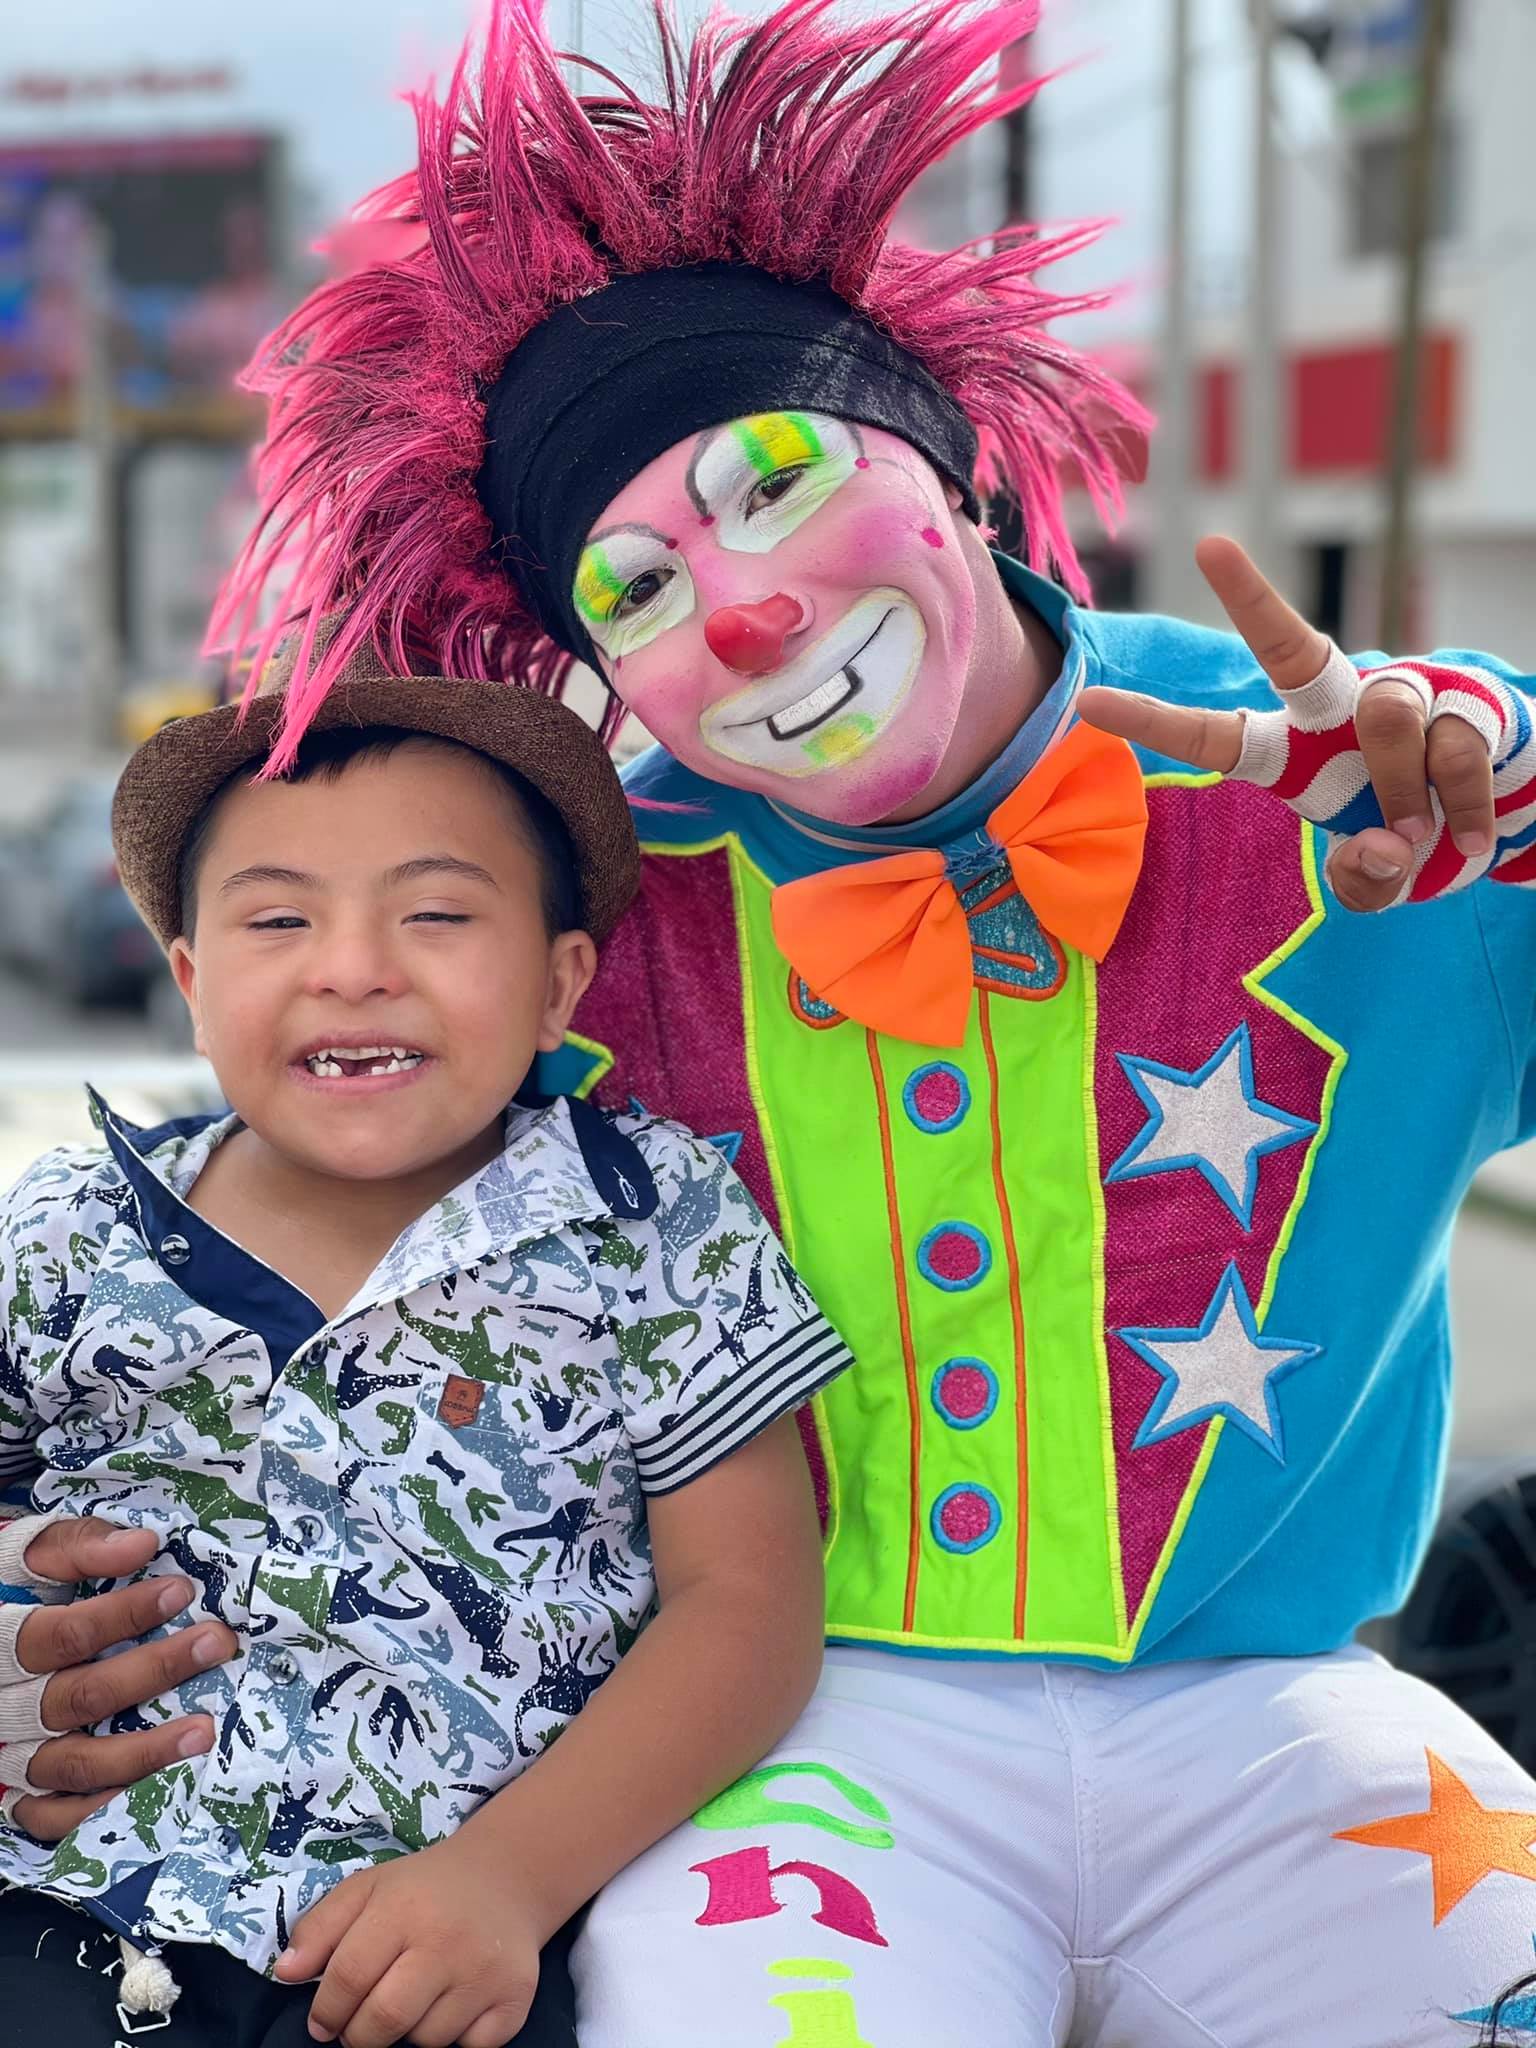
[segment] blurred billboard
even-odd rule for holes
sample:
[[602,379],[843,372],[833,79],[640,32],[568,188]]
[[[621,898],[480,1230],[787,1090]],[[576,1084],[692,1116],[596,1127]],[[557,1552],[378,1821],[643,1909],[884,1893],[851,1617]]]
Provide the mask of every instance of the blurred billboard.
[[80,717],[93,675],[110,668],[112,695],[134,685],[199,675],[199,641],[216,581],[250,513],[244,451],[260,424],[259,406],[235,390],[235,375],[284,308],[291,267],[283,144],[271,134],[221,131],[57,139],[0,147],[0,713],[67,724]]
[[249,412],[231,392],[232,376],[276,316],[282,235],[280,147],[274,137],[258,134],[221,133],[61,141],[0,148],[0,434],[73,432],[75,399],[92,344],[86,251],[93,228],[99,236],[105,277],[105,337],[115,402],[131,427],[228,435],[248,431]]

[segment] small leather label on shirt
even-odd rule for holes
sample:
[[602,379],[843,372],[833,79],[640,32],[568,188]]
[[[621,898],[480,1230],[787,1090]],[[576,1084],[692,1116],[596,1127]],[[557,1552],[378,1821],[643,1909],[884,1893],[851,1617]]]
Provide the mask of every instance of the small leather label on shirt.
[[437,1417],[451,1428],[460,1428],[472,1424],[478,1415],[485,1389],[482,1381],[454,1374],[448,1377],[438,1404]]

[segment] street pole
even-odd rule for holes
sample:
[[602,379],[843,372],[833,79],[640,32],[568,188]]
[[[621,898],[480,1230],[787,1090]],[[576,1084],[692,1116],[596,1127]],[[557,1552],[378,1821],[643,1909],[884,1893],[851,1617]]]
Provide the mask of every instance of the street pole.
[[1189,612],[1194,592],[1194,509],[1191,501],[1196,482],[1193,342],[1190,279],[1190,204],[1192,133],[1193,0],[1170,0],[1170,26],[1162,367],[1158,383],[1159,422],[1151,444],[1148,484],[1150,527],[1147,549],[1151,608],[1177,616]]
[[122,658],[118,621],[119,545],[117,450],[112,342],[111,257],[107,232],[97,216],[88,215],[82,224],[78,284],[81,345],[76,404],[76,433],[86,468],[89,530],[86,588],[82,610],[86,644],[87,731],[91,745],[112,752],[121,743],[120,698]]
[[1271,578],[1282,574],[1279,507],[1284,475],[1283,437],[1287,415],[1281,279],[1284,251],[1275,93],[1279,33],[1273,0],[1249,0],[1254,59],[1253,139],[1254,147],[1246,351],[1241,375],[1242,413],[1243,538],[1250,554]]
[[1452,0],[1423,0],[1415,109],[1404,179],[1398,329],[1387,479],[1379,638],[1384,650],[1400,645],[1407,631],[1410,589],[1415,567],[1414,500],[1418,466],[1424,318],[1429,250],[1434,218],[1434,187]]
[[[1032,101],[1009,112],[1004,121],[1003,218],[1006,227],[1028,222],[1031,212],[1030,164]],[[1003,88],[1021,85],[1031,77],[1032,65],[1028,43],[1022,40],[1005,50],[1000,63],[999,82]]]

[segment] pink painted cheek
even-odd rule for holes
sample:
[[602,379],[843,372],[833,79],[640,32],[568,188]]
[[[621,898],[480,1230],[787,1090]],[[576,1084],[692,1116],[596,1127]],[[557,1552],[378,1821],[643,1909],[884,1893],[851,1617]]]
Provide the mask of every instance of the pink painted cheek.
[[928,519],[927,508],[916,505],[903,493],[896,497],[866,492],[856,506],[849,504],[834,528],[829,525],[813,535],[814,521],[807,530],[807,540],[813,544],[817,567],[826,573],[877,582],[901,582],[900,565],[914,559],[920,534]]
[[610,682],[626,708],[654,736],[676,753],[695,732],[703,704],[698,685],[679,674],[679,663],[673,651],[646,648],[607,663]]

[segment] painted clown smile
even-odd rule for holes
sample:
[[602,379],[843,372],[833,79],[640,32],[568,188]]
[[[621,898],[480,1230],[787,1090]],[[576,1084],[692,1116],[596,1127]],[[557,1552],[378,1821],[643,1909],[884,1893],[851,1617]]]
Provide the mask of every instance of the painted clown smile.
[[927,636],[920,615],[906,594],[891,588],[869,592],[828,632],[779,671],[711,706],[700,719],[700,734],[712,751],[728,759],[788,776],[808,776],[847,764],[877,739],[904,702],[922,658]]

